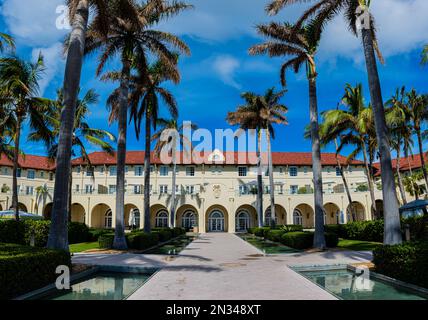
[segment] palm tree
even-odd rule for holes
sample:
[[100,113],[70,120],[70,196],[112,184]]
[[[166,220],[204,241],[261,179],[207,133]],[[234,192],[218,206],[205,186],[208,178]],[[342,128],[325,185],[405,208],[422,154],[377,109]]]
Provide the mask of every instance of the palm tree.
[[320,40],[321,32],[321,27],[318,20],[313,20],[306,25],[299,28],[289,23],[280,24],[276,23],[271,23],[267,25],[259,25],[257,28],[259,34],[270,39],[266,42],[252,47],[249,51],[251,55],[264,54],[268,54],[272,57],[283,56],[291,57],[282,65],[281,72],[281,80],[284,87],[286,82],[285,76],[288,69],[292,69],[296,74],[304,65],[306,69],[309,88],[309,102],[312,148],[313,173],[315,208],[315,225],[314,248],[325,249],[324,222],[323,193],[321,157],[319,133],[317,91],[316,81],[317,77],[315,58]]
[[1,33],[0,31],[0,53],[4,51],[6,47],[7,47],[13,50],[15,49],[15,43],[13,38],[9,35],[5,33]]
[[16,219],[19,220],[17,180],[17,173],[19,165],[19,160],[21,133],[22,125],[28,120],[29,126],[35,130],[38,130],[40,135],[44,136],[48,139],[48,130],[46,124],[43,119],[43,114],[47,109],[50,102],[49,100],[39,97],[39,80],[44,71],[43,59],[41,55],[35,63],[25,61],[15,57],[4,58],[0,59],[0,81],[1,91],[5,96],[2,97],[3,103],[9,109],[10,117],[15,118],[9,122],[14,124],[13,128],[9,128],[11,134],[13,138],[14,151],[13,160],[13,166],[12,207],[14,208]]
[[426,45],[423,50],[422,52],[421,63],[424,65],[428,64],[428,45]]
[[[316,3],[305,11],[296,24],[296,29],[300,28],[309,19],[314,16],[319,23],[319,31],[337,15],[343,12],[347,21],[350,30],[357,36],[361,30],[362,41],[366,64],[371,100],[373,106],[374,120],[380,157],[382,182],[383,187],[382,189],[384,202],[385,224],[384,243],[390,245],[402,243],[402,237],[400,229],[400,219],[394,175],[392,167],[390,147],[387,128],[383,101],[375,53],[375,51],[382,63],[384,62],[377,43],[373,16],[368,12],[372,0],[312,0]],[[307,3],[307,0],[298,0],[294,1],[284,0],[273,0],[267,7],[267,11],[271,14],[275,14],[287,5],[294,3]]]
[[419,185],[419,181],[424,178],[422,172],[416,172],[404,177],[403,182],[406,191],[417,200],[419,199],[419,196],[423,194],[426,190],[424,186]]
[[[87,121],[90,115],[90,106],[98,103],[99,96],[92,88],[84,94],[82,98],[77,100],[76,114],[74,120],[72,146],[72,157],[82,157],[85,163],[87,163],[90,169],[93,169],[87,148],[88,144],[100,148],[104,151],[112,155],[113,153],[113,148],[109,142],[116,142],[116,137],[108,131],[103,129],[92,128]],[[48,156],[52,162],[56,159],[58,148],[58,143],[57,139],[61,124],[61,114],[64,107],[64,94],[62,88],[57,91],[57,99],[52,104],[45,116],[50,132],[50,136],[48,140],[37,131],[31,132],[28,139],[31,141],[45,142]],[[70,168],[68,211],[68,218],[71,222],[72,182],[72,173]]]
[[36,189],[36,202],[38,209],[41,202],[42,204],[42,208],[46,208],[45,207],[47,200],[52,198],[48,187],[45,183],[43,186],[38,186]]
[[[154,148],[154,152],[157,157],[161,157],[162,153],[166,148],[171,147],[173,169],[172,176],[172,192],[170,214],[170,219],[169,226],[172,228],[176,227],[176,221],[175,217],[176,209],[176,185],[177,163],[177,157],[178,147],[182,147],[183,153],[188,153],[192,151],[186,147],[191,144],[187,137],[182,133],[184,128],[183,125],[178,125],[177,120],[173,119],[168,120],[162,119],[158,119],[157,124],[160,128],[158,131],[153,134],[152,139],[156,144]],[[196,125],[192,124],[189,129],[195,130],[198,129]],[[167,134],[167,139],[163,136]]]
[[413,147],[413,132],[412,127],[409,122],[410,122],[408,111],[405,101],[406,97],[405,89],[403,86],[401,89],[397,89],[395,94],[391,99],[386,102],[386,106],[388,106],[386,118],[388,126],[390,130],[390,140],[392,148],[396,151],[396,168],[397,180],[400,192],[400,194],[404,204],[407,204],[406,195],[401,172],[401,153],[402,149],[406,158]]
[[377,216],[377,212],[375,202],[374,186],[372,164],[376,147],[374,138],[375,134],[374,129],[373,112],[371,106],[366,106],[364,102],[362,84],[353,87],[348,83],[345,88],[345,93],[341,102],[348,110],[335,109],[327,111],[323,113],[324,124],[322,135],[324,141],[330,141],[339,136],[341,141],[336,151],[339,152],[347,145],[354,145],[355,148],[348,157],[348,161],[353,160],[360,154],[362,154],[364,163],[371,200],[371,211],[374,216]]
[[153,54],[158,57],[166,68],[175,69],[176,56],[167,47],[173,47],[183,53],[189,54],[190,50],[185,43],[172,34],[150,29],[156,24],[162,20],[178,13],[190,6],[180,2],[174,2],[170,4],[166,1],[152,0],[146,2],[142,5],[121,3],[109,18],[110,27],[107,37],[101,36],[96,22],[89,27],[86,43],[86,50],[87,54],[101,50],[100,61],[96,75],[100,75],[107,62],[115,56],[120,56],[122,67],[119,79],[120,88],[117,92],[115,116],[118,121],[119,131],[117,153],[117,182],[116,205],[116,221],[115,236],[113,245],[114,249],[126,249],[127,247],[124,231],[124,206],[125,184],[126,141],[129,95],[132,67],[139,63],[142,80],[150,76],[147,73],[148,55]]
[[413,88],[407,95],[407,113],[409,117],[412,124],[413,129],[414,133],[417,137],[420,158],[422,166],[422,170],[425,184],[428,191],[428,174],[426,166],[425,158],[425,154],[423,148],[423,138],[428,132],[423,126],[427,123],[428,119],[428,95],[424,95],[418,94]]
[[137,137],[139,139],[141,131],[142,120],[145,120],[145,148],[144,171],[144,231],[149,233],[151,229],[150,222],[150,179],[152,128],[156,130],[159,117],[160,107],[160,100],[161,98],[168,112],[174,119],[178,118],[178,106],[173,94],[162,86],[164,82],[171,80],[177,84],[180,78],[176,65],[173,69],[169,65],[165,65],[162,60],[159,60],[148,66],[148,69],[139,69],[139,73],[135,83],[136,84],[131,93],[131,119],[134,123]]
[[52,224],[50,230],[47,247],[53,249],[69,250],[67,225],[68,223],[68,213],[63,209],[67,207],[69,199],[69,182],[72,152],[72,136],[75,112],[77,103],[83,60],[86,36],[86,32],[88,24],[90,7],[94,7],[94,22],[100,26],[101,34],[105,35],[108,29],[108,22],[106,22],[108,15],[107,9],[105,1],[95,0],[67,0],[67,4],[69,8],[69,16],[72,29],[67,42],[67,54],[63,86],[64,94],[64,106],[61,116],[61,123],[58,140],[58,148],[56,162],[54,197],[52,212]]

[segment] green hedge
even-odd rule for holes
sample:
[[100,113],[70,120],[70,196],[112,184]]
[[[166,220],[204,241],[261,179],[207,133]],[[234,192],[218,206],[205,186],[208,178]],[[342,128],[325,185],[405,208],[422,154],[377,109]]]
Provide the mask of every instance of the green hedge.
[[266,235],[266,238],[269,240],[276,242],[280,242],[282,235],[286,232],[283,230],[269,230]]
[[281,228],[287,232],[299,232],[303,231],[303,226],[301,225],[285,225]]
[[428,242],[409,242],[400,245],[390,246],[380,246],[373,251],[373,262],[376,268],[376,272],[380,273],[399,280],[428,288]]
[[313,233],[311,232],[290,232],[288,233],[284,233],[281,238],[281,243],[289,247],[302,250],[305,249],[311,248],[313,245]]
[[428,239],[428,216],[426,215],[422,217],[413,217],[405,219],[402,219],[401,223],[404,234],[405,226],[405,225],[409,225],[410,229],[410,232],[411,240],[416,241],[422,240],[423,241],[427,241]]
[[267,234],[271,229],[270,227],[253,227],[255,228],[251,228],[248,230],[250,233],[260,237],[265,237]]
[[98,241],[100,250],[101,249],[110,249],[113,247],[114,237],[115,235],[111,233],[106,233],[108,234],[103,234],[99,236]]
[[158,230],[155,230],[151,232],[153,233],[157,233],[159,237],[159,241],[162,242],[164,242],[168,241],[173,238],[173,234],[172,230],[168,229],[162,229]]
[[62,251],[44,249],[13,244],[0,244],[0,300],[9,299],[14,298],[18,296],[43,287],[49,284],[54,283],[58,275],[55,274],[56,266],[63,265],[71,266],[71,261],[69,253]]
[[144,250],[152,247],[158,244],[160,239],[159,238],[159,232],[157,232],[147,233],[139,231],[141,232],[136,232],[128,234],[126,236],[128,247],[131,249],[140,250]]
[[325,231],[331,233],[335,233],[341,238],[356,240],[376,242],[382,242],[384,235],[384,220],[376,220],[372,221],[361,221],[351,222],[344,225],[325,225]]
[[173,237],[178,237],[178,236],[186,234],[186,230],[184,228],[178,227],[176,227],[172,229]]
[[24,223],[15,221],[16,220],[3,220],[5,221],[0,221],[0,242],[5,243],[25,244],[25,227]]
[[90,228],[89,231],[89,239],[86,241],[91,242],[98,241],[99,237],[102,235],[114,233],[115,230],[113,229],[108,229],[94,228]]
[[338,247],[337,246],[339,242],[339,236],[335,233],[326,232],[325,235],[326,243],[327,247],[332,248]]

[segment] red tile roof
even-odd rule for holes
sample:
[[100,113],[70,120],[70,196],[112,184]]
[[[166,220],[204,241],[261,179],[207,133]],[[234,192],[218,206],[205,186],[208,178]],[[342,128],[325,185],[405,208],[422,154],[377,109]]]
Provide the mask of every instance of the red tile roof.
[[[30,155],[26,154],[28,155],[20,155],[19,158],[19,162],[18,162],[21,168],[25,169],[48,170],[54,170],[55,168],[55,163],[50,161],[49,158],[41,156]],[[13,162],[6,157],[4,154],[0,155],[0,165],[3,166],[13,167]]]
[[[191,164],[209,164],[213,163],[224,164],[240,164],[245,165],[257,163],[255,153],[232,152],[219,153],[224,156],[223,161],[213,161],[210,157],[211,153],[209,154],[193,155]],[[273,165],[312,165],[312,157],[311,153],[276,152],[275,152],[273,154]],[[116,155],[110,155],[104,152],[93,152],[89,156],[92,165],[112,165],[116,164]],[[126,164],[129,165],[143,165],[145,153],[144,151],[127,151]],[[333,153],[322,153],[321,159],[322,161],[322,165],[330,165],[334,166],[337,164],[336,159],[336,155]],[[160,164],[164,163],[152,153],[151,156],[151,164]],[[72,161],[73,165],[84,165],[85,163],[82,158],[78,158]],[[339,155],[339,159],[342,165],[346,165],[346,157]],[[182,163],[187,163],[183,157],[183,153],[179,153],[177,156],[178,159],[182,159]],[[363,163],[356,160],[351,163],[361,165]],[[267,161],[267,154],[263,152],[263,159]]]
[[[409,171],[411,169],[413,170],[418,169],[422,167],[422,163],[421,161],[420,154],[417,154],[412,156],[400,158],[400,171],[403,172]],[[381,175],[380,168],[380,163],[376,163],[373,165],[376,169],[380,170],[376,173],[376,177]],[[392,166],[394,171],[396,170],[397,166],[397,159],[393,159],[392,162]],[[424,158],[427,164],[428,164],[428,153],[424,153]]]

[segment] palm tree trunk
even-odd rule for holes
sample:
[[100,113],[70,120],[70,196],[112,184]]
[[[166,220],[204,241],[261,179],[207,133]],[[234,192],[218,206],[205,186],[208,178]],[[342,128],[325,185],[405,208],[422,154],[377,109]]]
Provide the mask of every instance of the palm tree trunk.
[[21,129],[22,119],[20,115],[18,115],[17,118],[14,146],[13,161],[13,167],[12,198],[12,207],[15,213],[15,220],[19,222],[19,209],[18,192],[17,173],[19,166],[19,157]]
[[67,207],[69,182],[71,159],[72,137],[77,99],[79,89],[85,44],[85,39],[89,13],[89,5],[88,0],[80,0],[72,25],[65,72],[64,83],[64,107],[61,114],[61,123],[56,163],[55,185],[52,214],[52,221],[49,233],[47,247],[53,249],[61,249],[69,251],[68,240],[68,212],[63,209]]
[[372,29],[362,29],[362,35],[369,85],[372,104],[373,105],[374,119],[379,150],[380,155],[382,182],[385,227],[384,238],[384,244],[391,245],[402,243],[402,236],[401,231],[399,210],[394,177],[391,160],[390,147],[385,117],[384,107],[382,99],[381,89],[374,50],[372,33]]
[[317,100],[316,77],[309,77],[309,100],[311,129],[312,149],[313,172],[314,192],[315,214],[315,224],[314,247],[323,250],[326,248],[326,244],[324,232],[324,218],[323,195],[322,169],[321,158],[321,151],[319,134],[318,111]]
[[174,138],[172,152],[173,152],[172,157],[173,163],[172,184],[172,191],[170,215],[170,227],[173,228],[175,227],[175,223],[176,201],[176,172],[177,168],[176,149],[176,142]]
[[368,161],[367,151],[365,146],[363,142],[362,148],[364,164],[365,164],[365,170],[367,178],[368,187],[370,195],[371,201],[371,215],[373,220],[377,216],[376,201],[374,192],[374,188],[373,179]]
[[[413,192],[415,196],[415,200],[419,200],[419,197],[418,190],[416,190],[416,189],[412,181],[411,180],[411,185]],[[410,177],[413,177],[413,169],[411,165],[410,158],[411,157],[407,157],[407,160],[409,168]]]
[[276,223],[275,219],[276,215],[275,198],[275,189],[273,173],[273,163],[271,147],[271,136],[268,128],[266,131],[267,138],[268,156],[269,173],[270,191],[270,200],[271,206],[270,204],[271,212],[271,227],[274,228]]
[[151,162],[150,164],[151,144],[151,124],[150,111],[146,109],[145,129],[146,133],[145,142],[145,148],[144,171],[144,232],[151,232],[150,217],[151,219],[150,210],[150,168]]
[[116,205],[116,218],[115,235],[113,244],[113,248],[119,250],[127,250],[127,245],[125,235],[124,213],[125,203],[125,177],[127,132],[128,100],[129,83],[131,66],[131,61],[123,53],[122,62],[122,75],[120,87],[120,99],[118,115],[118,124],[119,130],[118,139],[117,154]]
[[354,221],[356,216],[354,205],[347,180],[345,176],[343,168],[339,160],[337,152],[338,152],[338,146],[337,139],[335,139],[334,142],[335,142],[336,152],[336,159],[338,167],[339,168],[342,179],[347,196],[349,204],[349,207]]
[[67,205],[68,211],[68,221],[71,222],[72,220],[72,211],[71,213],[72,207],[72,182],[73,184],[72,177],[72,167],[70,167],[69,187],[68,189],[69,193],[68,198],[68,207]]
[[403,204],[407,204],[407,201],[403,183],[401,174],[400,169],[400,160],[401,156],[400,152],[400,148],[399,148],[395,151],[397,151],[396,168],[397,175],[399,187],[400,192],[402,200],[403,200]]
[[421,132],[420,128],[417,128],[416,130],[418,142],[419,152],[420,153],[419,155],[421,160],[422,170],[424,176],[426,188],[427,193],[428,191],[428,175],[425,160],[423,148]]
[[257,152],[258,162],[257,183],[257,207],[258,219],[259,227],[263,227],[265,224],[265,218],[263,212],[263,186],[262,165],[261,144],[261,133],[259,129],[258,132],[258,141]]

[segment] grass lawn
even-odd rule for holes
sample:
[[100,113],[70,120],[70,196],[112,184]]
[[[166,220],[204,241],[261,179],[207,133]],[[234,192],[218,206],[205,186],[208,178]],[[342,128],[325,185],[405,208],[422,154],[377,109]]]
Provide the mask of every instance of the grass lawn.
[[382,243],[374,242],[362,241],[358,240],[340,239],[339,244],[338,242],[338,247],[341,248],[349,250],[362,251],[371,251],[375,249],[377,247],[382,245]]
[[87,243],[82,243],[74,244],[70,245],[69,248],[71,253],[77,253],[82,252],[88,250],[95,249],[99,249],[99,243],[97,242],[85,242]]

